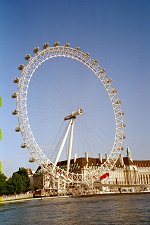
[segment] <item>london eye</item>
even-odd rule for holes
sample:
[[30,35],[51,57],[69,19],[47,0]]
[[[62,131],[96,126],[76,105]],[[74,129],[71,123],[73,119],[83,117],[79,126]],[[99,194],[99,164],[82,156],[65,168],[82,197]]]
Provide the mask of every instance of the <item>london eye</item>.
[[[42,51],[38,47],[34,48],[34,55],[26,54],[25,59],[28,63],[19,65],[18,69],[21,73],[20,77],[16,77],[13,82],[17,84],[17,91],[12,94],[12,98],[16,98],[16,109],[11,113],[18,116],[18,125],[14,131],[21,132],[23,142],[21,148],[27,148],[31,154],[30,162],[36,162],[40,165],[43,165],[46,171],[55,179],[59,178],[69,183],[90,183],[98,180],[100,175],[106,171],[110,171],[114,166],[123,148],[123,140],[125,139],[124,130],[124,113],[121,108],[121,100],[119,99],[117,89],[113,86],[111,78],[107,75],[105,70],[95,59],[91,58],[89,54],[81,51],[79,47],[72,48],[68,42],[62,46],[56,41],[52,47],[48,43],[44,43]],[[89,76],[87,70],[91,73],[96,85],[95,89],[99,88],[99,82],[104,90],[107,97],[111,115],[110,121],[106,118],[106,133],[102,129],[103,123],[103,117],[101,118],[100,111],[96,110],[94,105],[98,105],[94,99],[98,99],[98,94],[91,93],[90,89],[93,81],[90,79],[91,86],[87,88],[87,95],[84,88],[80,86],[80,79],[83,87],[86,84],[85,80],[82,84],[82,76],[78,76],[76,83],[75,77],[65,76],[66,70],[63,78],[63,67],[69,60],[79,64],[86,69],[87,77]],[[93,152],[93,149],[105,148],[107,146],[109,153],[104,163],[100,166],[95,167],[91,170],[87,170],[86,174],[72,172],[70,163],[74,153],[75,158],[83,156],[83,152],[88,152],[89,145]],[[33,76],[38,77],[38,70],[48,62],[54,63],[55,67],[60,71],[58,75],[53,76],[52,80],[46,81],[46,75],[44,86],[41,80],[37,80],[38,86],[32,84]],[[47,118],[44,113],[44,105],[49,106],[50,104],[52,113],[50,126]],[[30,101],[30,85],[38,91],[32,95],[42,103],[40,104],[34,100],[32,105]],[[44,123],[44,117],[46,122],[42,131],[44,133],[43,138],[38,132],[38,128],[33,128],[35,124],[39,123],[41,128]],[[39,141],[47,136],[50,139],[51,145],[47,144],[47,148]],[[68,91],[61,91],[58,84],[62,82]],[[66,160],[66,167],[60,167],[58,163],[62,160]],[[59,61],[64,60],[61,68],[59,68]],[[74,63],[72,73],[74,73],[76,66]],[[103,146],[100,148],[99,141],[103,142]],[[33,116],[34,109],[34,104],[37,111]],[[115,123],[109,127],[111,120]],[[54,89],[55,93],[51,91],[48,95],[49,90]],[[45,76],[41,71],[39,76]],[[63,104],[57,101],[58,97]],[[32,127],[32,122],[35,118],[35,122]],[[103,138],[99,135],[101,130]],[[37,113],[39,117],[36,122]],[[104,108],[97,108],[102,111]],[[44,104],[45,99],[49,99]],[[44,128],[49,130],[44,132]],[[112,133],[111,138],[108,133]],[[102,121],[96,120],[96,117]],[[84,95],[83,102],[81,100]],[[84,102],[88,102],[87,106]],[[104,114],[107,114],[106,109]],[[51,144],[55,142],[54,146]],[[63,95],[65,92],[65,98]],[[56,78],[56,83],[54,83]],[[44,93],[42,97],[42,92]],[[56,128],[54,127],[56,123]]]

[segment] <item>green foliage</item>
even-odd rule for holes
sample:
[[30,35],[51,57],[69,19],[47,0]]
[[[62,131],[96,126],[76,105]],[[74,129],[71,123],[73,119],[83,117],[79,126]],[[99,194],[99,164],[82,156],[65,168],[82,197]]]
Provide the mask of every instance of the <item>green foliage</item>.
[[12,177],[10,177],[7,181],[6,186],[6,190],[5,194],[8,195],[14,194],[15,193],[15,189],[13,183]]
[[14,194],[24,193],[28,191],[29,191],[30,181],[27,172],[25,168],[19,168],[19,171],[13,173],[12,177],[11,177],[7,180],[5,179],[7,179],[5,175],[0,173],[0,195],[2,195],[7,194],[5,195]]
[[4,195],[6,190],[6,181],[7,177],[2,173],[0,171],[0,196]]
[[21,192],[23,193],[29,191],[30,181],[28,175],[28,174],[25,168],[19,168],[19,171],[13,174],[15,183],[17,184],[16,186],[16,193],[18,193],[17,191],[21,191],[19,193]]

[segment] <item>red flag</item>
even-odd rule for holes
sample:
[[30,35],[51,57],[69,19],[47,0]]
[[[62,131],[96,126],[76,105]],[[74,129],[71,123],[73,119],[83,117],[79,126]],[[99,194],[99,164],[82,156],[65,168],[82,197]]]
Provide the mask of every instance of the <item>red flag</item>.
[[100,180],[102,180],[108,177],[109,177],[109,173],[106,173],[100,176]]

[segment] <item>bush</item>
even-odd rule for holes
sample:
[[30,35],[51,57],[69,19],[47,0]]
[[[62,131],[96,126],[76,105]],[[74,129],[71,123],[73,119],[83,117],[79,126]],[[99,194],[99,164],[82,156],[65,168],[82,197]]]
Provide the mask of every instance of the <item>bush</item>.
[[19,168],[19,171],[13,173],[12,177],[11,177],[7,180],[6,181],[7,177],[4,174],[0,173],[0,195],[4,195],[24,193],[28,191],[29,191],[30,183],[30,181],[27,172],[25,168]]

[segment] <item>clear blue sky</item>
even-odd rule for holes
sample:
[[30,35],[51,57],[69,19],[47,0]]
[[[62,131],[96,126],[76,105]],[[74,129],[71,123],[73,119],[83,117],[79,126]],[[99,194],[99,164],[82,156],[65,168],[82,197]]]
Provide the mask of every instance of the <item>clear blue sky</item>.
[[17,124],[17,119],[11,115],[11,111],[15,108],[15,102],[9,97],[17,89],[12,82],[13,78],[19,75],[17,68],[20,63],[24,63],[24,56],[27,52],[32,54],[33,47],[38,46],[42,47],[43,43],[48,42],[51,44],[58,40],[63,44],[69,41],[73,47],[80,46],[83,51],[90,52],[91,56],[99,61],[113,81],[114,86],[119,90],[119,95],[122,102],[122,107],[125,113],[125,119],[126,127],[125,131],[126,135],[125,147],[129,146],[134,159],[150,159],[150,83],[150,75],[149,77],[150,66],[150,1],[146,0],[63,0],[56,1],[48,0],[0,0],[0,75],[1,79],[0,86],[0,94],[3,98],[3,106],[0,110],[0,126],[3,130],[3,139],[0,143],[0,158],[3,164],[3,170],[6,175],[11,175],[19,166],[32,167],[28,162],[29,155],[27,150],[20,150],[20,143],[22,142],[21,135],[18,135],[13,131]]

